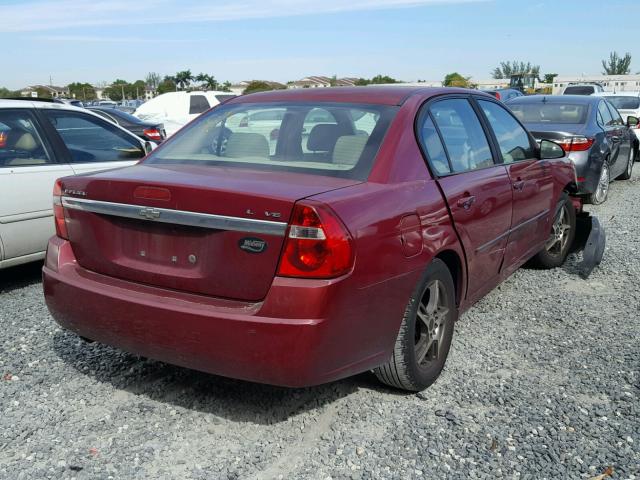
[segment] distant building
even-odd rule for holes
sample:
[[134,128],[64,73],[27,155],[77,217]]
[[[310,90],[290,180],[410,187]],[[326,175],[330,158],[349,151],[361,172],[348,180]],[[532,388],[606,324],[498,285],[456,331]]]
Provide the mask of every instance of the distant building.
[[510,84],[510,79],[482,79],[476,80],[471,77],[470,81],[477,89],[482,90],[494,90],[498,89],[509,88]]
[[596,83],[601,84],[605,91],[611,92],[640,91],[640,75],[577,75],[575,76],[558,76],[554,78],[552,92],[554,95],[561,94],[568,85],[579,83]]
[[328,77],[322,76],[310,76],[301,79],[297,81],[291,82],[287,87],[291,89],[300,88],[320,88],[331,87],[331,83],[332,79]]
[[33,97],[37,96],[38,91],[45,92],[47,97],[55,98],[62,97],[68,97],[69,93],[69,89],[66,87],[62,87],[46,85],[34,85],[23,88],[20,92],[21,97]]

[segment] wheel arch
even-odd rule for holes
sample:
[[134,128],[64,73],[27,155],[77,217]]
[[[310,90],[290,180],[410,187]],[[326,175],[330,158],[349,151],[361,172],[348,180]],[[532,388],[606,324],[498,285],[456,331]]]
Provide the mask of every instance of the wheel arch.
[[464,287],[463,283],[464,279],[463,262],[458,253],[453,250],[444,250],[437,253],[434,257],[444,262],[451,274],[455,289],[456,304],[459,308],[462,302]]

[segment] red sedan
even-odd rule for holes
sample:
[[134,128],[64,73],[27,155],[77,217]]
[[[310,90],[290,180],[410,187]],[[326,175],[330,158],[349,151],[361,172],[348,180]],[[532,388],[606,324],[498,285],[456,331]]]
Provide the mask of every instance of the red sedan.
[[43,271],[45,300],[54,318],[64,327],[84,337],[155,359],[229,377],[294,387],[324,383],[372,369],[383,383],[406,390],[421,390],[435,381],[445,364],[457,316],[527,261],[549,268],[562,264],[573,242],[581,203],[570,195],[576,191],[575,169],[556,144],[544,141],[540,147],[505,106],[489,95],[470,90],[380,87],[277,91],[238,97],[204,114],[133,167],[60,179],[54,192],[56,235],[50,241]]

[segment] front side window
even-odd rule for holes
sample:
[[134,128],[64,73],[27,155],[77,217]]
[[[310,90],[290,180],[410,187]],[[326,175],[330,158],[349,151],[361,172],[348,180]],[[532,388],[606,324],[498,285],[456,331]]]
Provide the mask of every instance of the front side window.
[[87,114],[62,110],[43,110],[43,112],[57,131],[68,149],[73,163],[85,163],[123,161],[132,160],[144,157],[145,151],[135,138],[106,121]]
[[492,102],[488,102],[480,99],[479,103],[496,137],[502,156],[504,163],[511,163],[522,160],[533,158],[535,155],[528,134],[505,108]]
[[189,114],[199,114],[207,111],[210,107],[209,103],[207,99],[204,95],[191,95],[190,97]]
[[35,125],[35,121],[29,112],[21,109],[15,110],[0,110],[0,168],[5,167],[13,168],[16,167],[46,165],[52,162],[45,148],[41,137]]
[[452,172],[461,172],[488,167],[494,164],[488,141],[478,118],[470,104],[466,99],[450,99],[437,102],[431,106],[430,111],[443,139],[450,162]]
[[144,162],[168,164],[194,164],[279,171],[291,171],[366,180],[384,136],[398,107],[339,103],[323,104],[294,103],[254,103],[226,104],[212,110],[182,131],[159,150],[150,155]]

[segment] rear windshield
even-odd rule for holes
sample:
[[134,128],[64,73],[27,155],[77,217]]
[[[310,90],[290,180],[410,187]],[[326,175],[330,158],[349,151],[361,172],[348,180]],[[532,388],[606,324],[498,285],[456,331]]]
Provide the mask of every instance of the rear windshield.
[[592,86],[570,86],[565,88],[564,94],[581,95],[590,95],[595,92],[595,88]]
[[588,109],[588,105],[577,104],[544,103],[526,103],[522,104],[514,103],[509,103],[509,107],[518,119],[524,123],[548,123],[571,124],[582,124],[586,122]]
[[615,107],[620,110],[631,109],[635,110],[640,108],[640,97],[628,96],[607,96],[606,99]]
[[275,171],[288,171],[365,180],[368,176],[384,136],[396,112],[398,107],[375,105],[320,103],[314,104],[300,103],[226,104],[213,109],[183,130],[159,149],[148,156],[144,163],[207,165]]

